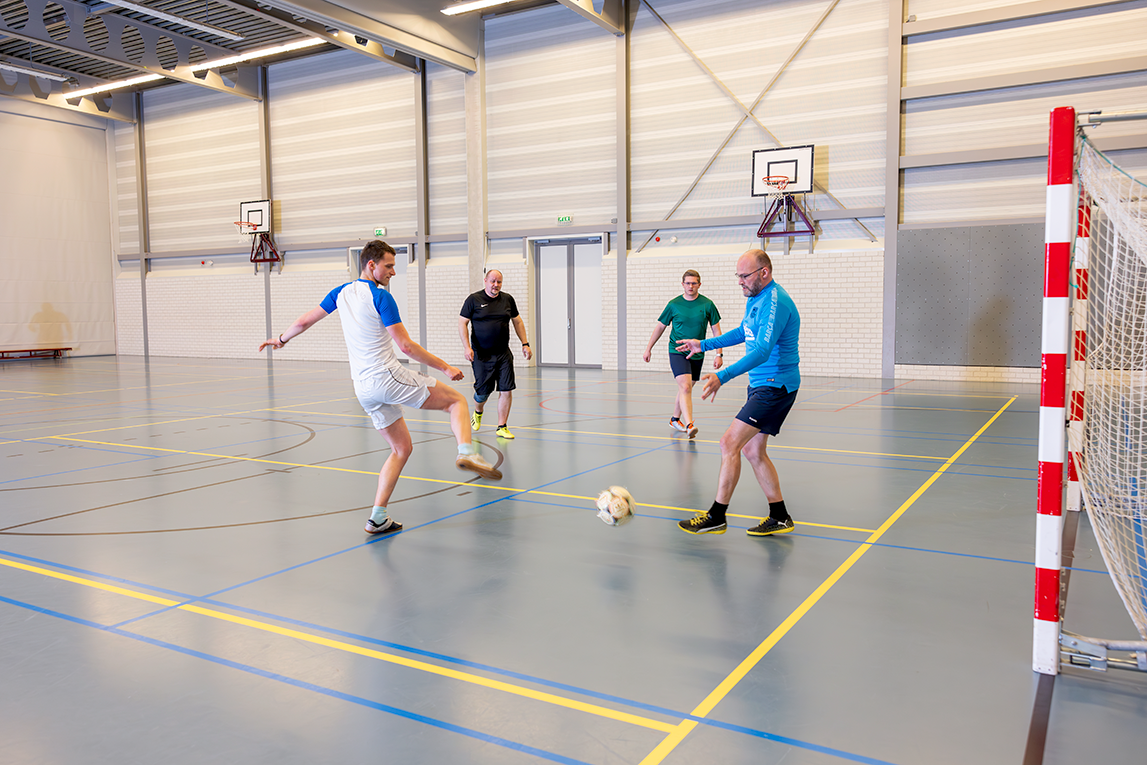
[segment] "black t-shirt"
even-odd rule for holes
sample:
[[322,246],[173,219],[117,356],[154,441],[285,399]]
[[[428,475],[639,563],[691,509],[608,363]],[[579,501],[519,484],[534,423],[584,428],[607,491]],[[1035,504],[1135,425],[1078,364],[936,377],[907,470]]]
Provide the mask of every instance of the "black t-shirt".
[[465,301],[459,315],[471,321],[471,345],[477,358],[488,358],[509,352],[509,327],[511,320],[519,315],[514,298],[504,291],[492,299],[483,289],[469,295]]

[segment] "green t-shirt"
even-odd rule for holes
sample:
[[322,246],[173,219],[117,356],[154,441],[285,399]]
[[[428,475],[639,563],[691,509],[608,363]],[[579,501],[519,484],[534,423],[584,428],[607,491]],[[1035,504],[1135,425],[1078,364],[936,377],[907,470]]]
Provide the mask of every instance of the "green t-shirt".
[[[672,325],[669,342],[669,353],[676,353],[677,341],[685,339],[705,339],[708,326],[719,323],[721,317],[714,303],[706,297],[699,294],[692,302],[680,295],[669,301],[658,320],[663,325]],[[703,358],[703,354],[697,354],[692,358]]]

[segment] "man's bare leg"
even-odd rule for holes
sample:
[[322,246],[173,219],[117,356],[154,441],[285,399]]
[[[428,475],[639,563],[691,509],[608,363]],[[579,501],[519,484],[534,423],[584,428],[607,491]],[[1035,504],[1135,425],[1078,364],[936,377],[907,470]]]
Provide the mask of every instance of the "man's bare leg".
[[761,435],[758,429],[740,420],[734,419],[720,440],[720,444],[722,459],[717,491],[715,499],[721,504],[728,505],[739,480],[741,469],[741,450],[755,437]]
[[767,445],[768,435],[764,433],[759,433],[743,447],[742,452],[748,460],[761,487],[766,497],[770,503],[783,501],[779,478],[776,468],[767,454]]
[[674,409],[674,416],[679,417],[686,426],[693,422],[692,392],[694,384],[691,374],[686,373],[675,377],[678,388]]
[[498,409],[499,425],[503,425],[508,424],[508,417],[512,403],[512,391],[501,391],[499,394]]
[[400,531],[402,526],[388,516],[387,506],[398,479],[412,452],[412,441],[404,418],[400,419],[379,431],[391,447],[391,452],[380,469],[377,489],[371,516],[365,527],[366,532],[373,534],[382,534]]
[[477,447],[472,443],[469,409],[465,397],[451,386],[437,381],[435,385],[429,389],[429,395],[420,408],[426,410],[435,410],[446,411],[450,414],[451,427],[458,444],[458,455],[455,465],[460,469],[472,471],[485,478],[496,480],[502,479],[502,473],[494,467],[478,453]]

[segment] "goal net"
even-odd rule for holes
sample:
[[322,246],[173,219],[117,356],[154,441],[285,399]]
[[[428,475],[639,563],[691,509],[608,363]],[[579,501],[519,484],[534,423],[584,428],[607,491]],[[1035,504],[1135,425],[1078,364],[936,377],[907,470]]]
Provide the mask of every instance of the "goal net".
[[1082,497],[1103,557],[1120,596],[1142,639],[1147,641],[1147,204],[1147,187],[1112,162],[1082,136],[1078,153],[1078,177],[1082,216],[1090,215],[1089,242],[1086,254],[1086,317],[1081,339],[1084,346],[1082,433],[1072,435],[1082,443],[1072,444]]

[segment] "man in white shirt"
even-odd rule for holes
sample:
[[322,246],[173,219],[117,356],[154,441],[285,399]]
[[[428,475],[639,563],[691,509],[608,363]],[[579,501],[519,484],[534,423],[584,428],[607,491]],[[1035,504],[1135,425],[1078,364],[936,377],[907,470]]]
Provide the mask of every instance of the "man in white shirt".
[[410,359],[437,369],[455,381],[463,379],[463,372],[430,353],[412,340],[403,325],[394,299],[385,288],[395,273],[395,250],[383,241],[375,239],[364,248],[360,256],[361,278],[332,290],[317,307],[300,317],[284,332],[260,345],[260,351],[269,346],[278,349],[331,313],[338,310],[348,351],[355,390],[361,404],[392,449],[381,469],[373,509],[364,531],[371,534],[386,534],[402,530],[402,525],[388,516],[387,504],[402,470],[409,458],[413,447],[410,434],[402,414],[402,406],[449,412],[452,430],[458,442],[456,465],[459,469],[472,471],[485,478],[499,480],[503,475],[479,454],[471,439],[470,416],[466,398],[455,389],[419,372],[407,369],[398,362],[393,348],[396,344]]

